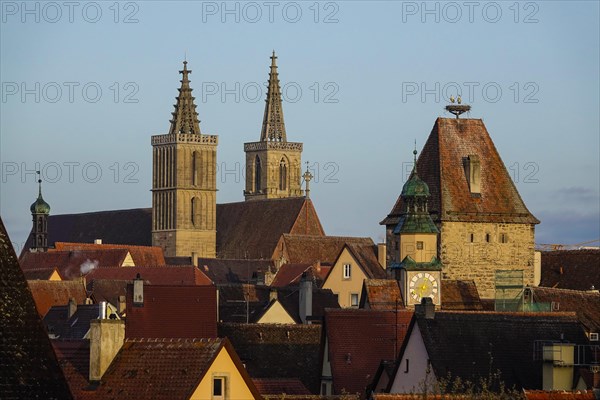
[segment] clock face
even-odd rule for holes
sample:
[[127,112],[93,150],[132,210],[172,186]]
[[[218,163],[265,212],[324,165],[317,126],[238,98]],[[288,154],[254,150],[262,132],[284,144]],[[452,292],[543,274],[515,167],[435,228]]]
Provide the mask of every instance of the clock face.
[[416,302],[420,302],[423,297],[431,297],[433,300],[438,295],[439,291],[439,285],[437,280],[435,276],[429,273],[425,272],[421,272],[412,276],[412,277],[409,283],[409,291],[411,298],[415,300]]

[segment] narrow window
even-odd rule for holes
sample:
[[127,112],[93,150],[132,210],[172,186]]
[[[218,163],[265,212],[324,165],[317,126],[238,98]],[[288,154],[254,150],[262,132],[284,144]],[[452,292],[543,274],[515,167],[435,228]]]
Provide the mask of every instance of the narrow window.
[[346,279],[350,279],[351,275],[351,264],[344,264],[343,267],[343,278]]
[[214,400],[218,400],[226,398],[225,397],[225,379],[222,377],[215,377],[217,378],[213,378],[213,393],[212,397]]
[[197,156],[197,151],[194,151],[192,154],[192,185],[197,185],[197,166],[198,168],[197,161],[198,163]]
[[351,306],[354,307],[358,307],[359,303],[359,296],[357,293],[353,293],[349,296],[351,296]]
[[488,242],[488,244],[491,240],[491,235],[488,233],[487,232],[485,238],[486,242]]
[[409,359],[404,360],[406,361],[405,365],[405,369],[404,373],[408,373],[409,371]]
[[470,233],[469,238],[471,243],[475,242],[474,241],[474,234],[472,233]]
[[200,202],[199,198],[195,197],[193,197],[191,203],[191,221],[194,226],[199,226],[200,222]]
[[416,244],[417,250],[423,250],[423,242],[421,241],[417,241]]
[[508,241],[507,234],[503,233],[500,236],[500,242],[503,243],[508,243]]
[[255,159],[255,192],[260,192],[261,188],[261,162],[259,156],[257,155]]
[[286,190],[287,186],[287,165],[285,159],[282,158],[280,162],[279,171],[279,189],[282,190]]

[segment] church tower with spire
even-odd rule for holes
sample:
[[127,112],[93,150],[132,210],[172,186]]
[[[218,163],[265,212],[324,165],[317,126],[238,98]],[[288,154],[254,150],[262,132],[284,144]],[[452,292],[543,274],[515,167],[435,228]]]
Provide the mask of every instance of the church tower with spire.
[[[41,185],[42,180],[38,178],[39,191],[37,200],[31,205],[30,210],[32,215],[33,227],[31,235],[32,235],[32,244],[31,251],[47,251],[48,247],[48,216],[49,218],[50,207],[48,203],[43,200]],[[41,173],[37,170],[38,175]]]
[[271,62],[266,100],[260,141],[243,144],[246,155],[246,188],[244,192],[245,200],[297,197],[302,196],[301,183],[301,161],[302,143],[288,142],[287,139],[282,106],[281,92],[276,63],[277,58],[273,50]]
[[172,116],[169,134],[151,136],[153,150],[152,205],[152,244],[163,248],[165,256],[170,257],[178,256],[187,257],[216,257],[216,155],[218,136],[202,134],[188,75],[193,71],[187,69],[187,61],[184,61],[183,70],[179,71],[182,75],[181,84]]

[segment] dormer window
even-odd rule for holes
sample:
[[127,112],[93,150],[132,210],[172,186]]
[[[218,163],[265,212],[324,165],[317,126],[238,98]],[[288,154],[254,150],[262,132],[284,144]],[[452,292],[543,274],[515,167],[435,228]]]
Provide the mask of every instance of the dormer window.
[[470,193],[473,195],[479,196],[481,192],[481,174],[480,161],[478,155],[469,155],[463,159],[463,164],[465,172],[466,179],[469,187]]

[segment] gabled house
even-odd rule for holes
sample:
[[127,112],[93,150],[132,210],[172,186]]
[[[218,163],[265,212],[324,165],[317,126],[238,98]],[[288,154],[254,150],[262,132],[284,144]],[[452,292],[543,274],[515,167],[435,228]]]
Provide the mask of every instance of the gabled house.
[[360,297],[360,301],[359,308],[363,309],[382,310],[388,310],[405,309],[400,288],[397,280],[393,279],[364,279]]
[[[393,379],[389,383],[386,391],[390,393],[419,393],[433,389],[440,379],[451,380],[458,378],[477,384],[482,379],[491,380],[490,387],[497,389],[501,384],[510,389],[541,389],[561,381],[571,390],[576,384],[573,365],[575,345],[587,345],[587,339],[574,313],[511,313],[489,312],[435,311],[432,303],[418,306],[408,328],[407,337],[400,350]],[[543,363],[542,359],[547,359],[549,353],[555,362]],[[494,379],[497,373],[501,374],[498,379]]]
[[325,395],[357,394],[362,398],[366,398],[367,388],[372,381],[382,361],[396,359],[399,350],[403,343],[413,312],[408,310],[392,311],[369,310],[359,309],[341,309],[339,310],[327,310],[325,320],[325,339],[321,369],[321,383],[320,394]]
[[215,399],[246,400],[262,398],[228,339],[149,339],[127,340],[104,374],[96,389],[91,392],[94,399],[187,399],[194,400]]
[[386,275],[385,271],[378,262],[375,245],[371,244],[365,244],[347,243],[343,245],[323,283],[323,289],[329,289],[338,295],[338,299],[339,303],[342,308],[353,307],[358,308],[364,279],[384,279]]
[[58,281],[63,280],[57,268],[55,267],[51,267],[49,268],[34,268],[23,271],[24,275],[27,280],[43,280]]

